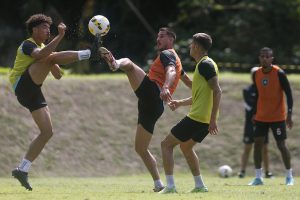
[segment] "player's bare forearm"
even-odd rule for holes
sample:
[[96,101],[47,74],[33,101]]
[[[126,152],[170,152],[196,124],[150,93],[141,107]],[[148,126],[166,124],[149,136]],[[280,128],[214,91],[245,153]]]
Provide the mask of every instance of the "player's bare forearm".
[[38,60],[38,59],[42,59],[45,58],[51,54],[56,48],[62,39],[63,39],[65,30],[66,30],[66,26],[62,23],[61,22],[58,26],[59,34],[48,44],[42,49],[40,49],[38,48],[33,51],[32,56],[33,57]]
[[170,93],[169,89],[172,85],[175,79],[176,75],[175,67],[173,66],[168,66],[166,69],[166,75],[165,82],[161,90],[160,96],[162,100],[166,102],[170,102],[172,100],[171,93]]
[[192,97],[189,97],[189,98],[178,100],[172,100],[168,103],[168,107],[169,106],[172,111],[173,109],[173,111],[177,109],[178,107],[183,106],[191,105],[192,103]]
[[189,76],[185,73],[183,75],[182,74],[180,78],[181,80],[185,85],[191,89],[192,89],[192,81]]
[[220,87],[219,84],[217,76],[216,76],[212,78],[208,81],[209,86],[212,88],[213,92],[213,103],[211,117],[210,122],[217,124],[216,123],[217,115],[219,108],[221,97],[222,92]]

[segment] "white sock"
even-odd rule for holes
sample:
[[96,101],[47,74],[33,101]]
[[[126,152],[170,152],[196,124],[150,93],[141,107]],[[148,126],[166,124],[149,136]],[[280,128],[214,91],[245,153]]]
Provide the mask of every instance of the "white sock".
[[19,171],[28,172],[29,171],[29,167],[30,168],[32,163],[30,163],[32,162],[26,159],[24,157],[20,164],[18,168],[21,170]]
[[89,49],[84,50],[78,51],[78,59],[81,60],[85,60],[90,58],[91,52]]
[[154,181],[154,186],[155,188],[158,187],[160,188],[164,186],[162,181],[159,179]]
[[172,175],[166,175],[167,187],[170,188],[174,188],[175,187],[174,176]]
[[292,169],[287,169],[287,177],[289,178],[293,177],[292,173]]
[[200,188],[204,186],[203,179],[202,181],[202,176],[200,175],[198,176],[194,176],[195,186],[196,188]]
[[117,66],[117,68],[120,68],[120,65],[121,61],[120,60],[116,60]]
[[258,178],[262,179],[262,168],[258,169],[255,170],[256,176],[256,178]]

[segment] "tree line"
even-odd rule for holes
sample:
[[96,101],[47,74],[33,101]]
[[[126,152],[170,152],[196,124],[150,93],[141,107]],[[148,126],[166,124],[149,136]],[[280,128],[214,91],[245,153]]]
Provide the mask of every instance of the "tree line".
[[[1,38],[0,45],[0,66],[12,67],[17,48],[27,35],[24,23],[29,16],[36,13],[45,13],[53,18],[54,24],[51,28],[54,36],[57,32],[56,27],[60,21],[64,21],[68,28],[66,35],[58,50],[77,49],[89,48],[94,38],[87,30],[87,25],[90,18],[98,13],[105,16],[110,20],[111,29],[108,35],[103,38],[103,45],[112,50],[117,57],[128,57],[146,69],[149,60],[153,59],[156,54],[155,48],[156,34],[159,28],[163,26],[168,26],[174,29],[177,34],[176,48],[181,56],[185,70],[192,70],[193,64],[189,56],[189,40],[195,32],[205,32],[211,35],[213,39],[213,46],[210,52],[210,56],[220,63],[238,63],[242,66],[251,66],[256,64],[259,49],[265,46],[271,47],[274,51],[276,63],[288,66],[300,66],[300,39],[298,35],[300,31],[300,0],[183,0],[179,1],[173,0],[164,1],[152,0],[83,0],[71,1],[49,0],[4,0],[0,9],[0,34]],[[103,63],[95,62],[76,64],[70,67],[77,73],[96,73],[108,71]],[[240,67],[240,71],[247,71],[248,67]]]

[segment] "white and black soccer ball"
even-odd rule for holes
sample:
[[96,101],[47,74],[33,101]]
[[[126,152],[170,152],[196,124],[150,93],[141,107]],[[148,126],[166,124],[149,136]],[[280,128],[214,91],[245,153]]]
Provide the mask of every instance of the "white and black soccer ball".
[[110,23],[108,19],[104,16],[100,15],[95,15],[97,16],[92,17],[89,22],[88,26],[89,30],[93,35],[100,34],[102,36],[106,35],[109,32],[110,28]]
[[231,176],[232,176],[232,169],[231,167],[227,165],[222,165],[224,166],[220,166],[218,170],[219,176],[223,178],[227,178]]

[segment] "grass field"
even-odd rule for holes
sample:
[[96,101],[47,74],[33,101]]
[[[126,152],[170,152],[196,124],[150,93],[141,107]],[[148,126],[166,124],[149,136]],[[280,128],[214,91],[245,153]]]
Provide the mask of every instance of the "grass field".
[[[116,177],[94,178],[32,178],[33,192],[26,191],[23,187],[19,186],[18,182],[12,178],[0,178],[0,199],[3,200],[58,200],[62,199],[67,200],[97,200],[101,199],[106,200],[132,200],[136,199],[151,200],[168,200],[180,200],[203,199],[215,200],[224,199],[235,200],[250,199],[279,200],[286,199],[293,200],[300,199],[300,186],[287,186],[283,185],[284,181],[284,177],[276,177],[273,179],[265,179],[265,185],[261,186],[248,186],[247,183],[251,181],[250,177],[242,179],[235,177],[225,179],[210,175],[204,175],[204,180],[209,189],[209,193],[203,193],[193,194],[187,193],[193,186],[193,179],[188,173],[184,174],[175,175],[175,180],[177,184],[177,188],[178,194],[167,194],[163,195],[152,192],[152,183],[148,175],[120,176]],[[296,178],[296,183],[300,180]]]
[[[250,157],[247,172],[248,178],[238,180],[237,176],[227,179],[222,179],[214,176],[217,169],[220,165],[228,164],[233,168],[235,176],[240,167],[240,156],[242,152],[242,138],[244,118],[244,110],[241,90],[250,83],[250,76],[246,74],[220,73],[220,81],[223,92],[222,97],[219,124],[219,136],[208,136],[205,141],[196,147],[196,151],[200,159],[200,166],[204,172],[204,180],[211,192],[204,194],[183,194],[192,188],[193,182],[185,160],[177,147],[174,152],[175,162],[175,172],[182,173],[175,177],[179,194],[162,196],[152,192],[152,182],[142,162],[134,150],[134,140],[137,115],[136,105],[137,101],[124,74],[110,74],[86,76],[78,75],[68,75],[59,81],[49,78],[44,84],[43,89],[52,114],[54,136],[34,163],[30,172],[31,182],[34,188],[34,192],[27,192],[10,175],[11,170],[19,163],[30,142],[38,133],[37,129],[27,110],[20,106],[15,97],[5,76],[0,74],[0,170],[0,199],[6,200],[21,199],[38,199],[42,200],[63,199],[79,199],[83,200],[100,199],[141,199],[145,200],[160,199],[260,199],[300,199],[299,175],[300,171],[299,145],[300,141],[299,107],[300,89],[300,75],[289,75],[294,97],[294,128],[288,132],[288,145],[291,152],[293,169],[296,177],[295,186],[289,187],[283,186],[285,173],[280,154],[272,136],[270,142],[270,159],[271,169],[277,178],[267,181],[263,187],[250,187],[246,186],[254,174],[252,154]],[[157,124],[153,138],[150,145],[150,149],[157,159],[160,173],[163,175],[160,143],[173,126],[188,112],[188,107],[172,112],[167,107],[161,119]],[[173,98],[183,98],[190,95],[190,90],[180,84]]]

